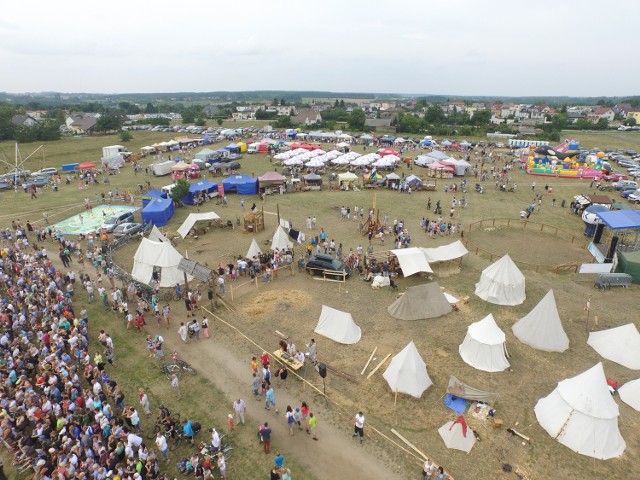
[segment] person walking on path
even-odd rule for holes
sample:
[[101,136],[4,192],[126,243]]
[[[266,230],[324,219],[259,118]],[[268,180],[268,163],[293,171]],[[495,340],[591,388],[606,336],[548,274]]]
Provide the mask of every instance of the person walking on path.
[[265,454],[269,454],[270,449],[271,437],[272,429],[268,426],[268,422],[264,422],[264,426],[260,431],[261,439],[262,437],[263,449]]
[[354,437],[359,436],[361,445],[363,443],[364,431],[365,417],[362,411],[361,411],[356,414],[355,419],[354,432],[352,436]]
[[166,462],[170,461],[169,460],[168,448],[167,441],[163,433],[164,432],[159,431],[156,437],[155,442],[158,448],[165,459]]
[[144,389],[140,387],[139,392],[139,400],[142,407],[143,411],[147,416],[151,414],[150,409],[150,403],[147,395]]
[[317,365],[317,345],[315,341],[316,340],[312,338],[310,344],[308,345],[308,349],[309,359],[312,361],[313,365]]
[[189,327],[192,333],[195,340],[199,341],[200,339],[200,325],[196,319],[194,319],[191,323],[190,327]]
[[285,416],[287,421],[287,425],[289,430],[289,435],[292,436],[294,435],[293,428],[295,421],[294,413],[292,408],[289,404],[286,408],[286,411]]
[[259,401],[260,399],[260,391],[261,381],[257,374],[253,373],[252,385],[252,389],[254,396],[255,399]]
[[293,413],[294,422],[298,425],[299,430],[302,430],[302,415],[300,409],[301,408],[296,408]]
[[307,430],[306,428],[307,433],[311,435],[313,440],[318,440],[316,433],[316,429],[317,423],[316,418],[313,413],[309,413],[309,417],[308,421]]
[[182,321],[178,330],[179,335],[181,338],[183,342],[187,343],[188,339],[188,331],[187,326]]
[[284,455],[283,455],[279,452],[277,452],[275,457],[274,458],[274,463],[275,465],[279,470],[283,468],[284,464]]
[[179,379],[177,375],[174,372],[172,375],[171,381],[171,385],[174,390],[175,388],[176,395],[179,400],[180,398],[179,383]]
[[169,328],[170,326],[170,315],[171,309],[169,304],[167,304],[163,307],[162,311],[162,315],[166,324],[166,327]]
[[201,328],[204,336],[205,338],[209,338],[209,328],[208,319],[205,317],[203,317],[201,324]]
[[244,425],[245,423],[245,419],[246,405],[243,399],[239,398],[233,402],[233,408],[235,413],[236,421],[237,426],[241,424]]
[[[266,398],[265,403],[265,408],[266,410],[270,410],[270,404],[274,407],[276,407],[275,397],[274,391],[272,386],[270,385],[265,395]],[[278,414],[278,412],[277,408],[276,408],[274,413]]]

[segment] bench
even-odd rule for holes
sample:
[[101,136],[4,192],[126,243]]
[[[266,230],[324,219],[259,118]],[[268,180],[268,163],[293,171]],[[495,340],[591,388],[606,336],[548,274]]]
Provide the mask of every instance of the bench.
[[631,284],[632,280],[631,275],[623,273],[601,273],[598,277],[594,286],[596,288],[602,291],[607,290],[611,288],[611,286],[620,286],[626,288]]

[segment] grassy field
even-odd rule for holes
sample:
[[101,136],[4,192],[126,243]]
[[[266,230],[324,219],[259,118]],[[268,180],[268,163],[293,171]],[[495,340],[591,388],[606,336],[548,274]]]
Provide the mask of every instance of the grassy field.
[[[459,271],[435,277],[452,295],[472,297],[459,311],[431,321],[399,322],[389,317],[385,309],[395,298],[397,292],[387,289],[372,291],[369,285],[354,277],[343,286],[313,280],[304,275],[284,273],[272,284],[236,287],[232,304],[235,312],[218,310],[217,314],[260,344],[276,347],[275,329],[285,332],[300,346],[311,338],[322,303],[351,313],[364,332],[362,342],[350,347],[320,339],[320,357],[334,367],[357,377],[375,346],[378,362],[388,353],[395,354],[413,339],[426,362],[434,385],[419,400],[399,395],[397,404],[379,372],[369,380],[351,382],[332,374],[327,381],[329,395],[340,407],[327,408],[325,422],[347,431],[353,410],[366,406],[369,422],[387,434],[392,427],[447,467],[456,479],[498,477],[502,462],[527,467],[538,478],[580,479],[587,476],[632,478],[640,457],[637,413],[620,401],[620,429],[629,447],[621,459],[596,463],[559,445],[539,427],[532,410],[537,400],[551,392],[559,380],[580,373],[602,359],[587,345],[582,307],[588,297],[592,297],[592,329],[602,329],[635,321],[638,286],[603,293],[593,290],[591,278],[583,280],[572,274],[558,274],[522,269],[527,279],[527,300],[519,307],[500,307],[488,304],[473,296],[474,285],[488,260],[468,254]],[[147,357],[142,335],[125,331],[113,316],[94,306],[91,310],[92,329],[109,328],[116,343],[119,380],[125,385],[128,400],[134,399],[139,385],[149,388],[153,406],[163,401],[208,426],[222,426],[232,400],[203,375],[183,379],[183,399],[178,403],[151,359]],[[435,430],[454,415],[441,404],[450,373],[478,388],[499,392],[498,416],[533,440],[524,446],[501,430],[494,430],[486,423],[466,418],[483,438],[469,455],[445,448]],[[266,230],[255,236],[261,247],[271,238],[276,224],[275,210],[302,229],[307,217],[314,214],[332,239],[343,243],[345,251],[367,243],[354,222],[341,221],[337,208],[342,205],[370,207],[374,198],[370,191],[333,192],[325,191],[266,197]],[[39,219],[46,209],[53,222],[80,211],[83,198],[116,187],[135,190],[140,180],[126,166],[121,175],[111,177],[111,184],[79,190],[75,184],[63,185],[59,192],[45,191],[34,201],[21,192],[0,192],[4,204],[14,207],[1,213],[3,227],[14,218]],[[527,312],[553,287],[564,327],[571,340],[571,348],[563,354],[546,354],[522,345],[511,333],[510,326]],[[468,325],[491,313],[506,334],[512,370],[493,374],[476,371],[461,361],[457,351]],[[564,245],[562,240],[522,231],[497,229],[469,237],[491,251],[507,252],[527,263],[569,262],[582,259],[582,253]],[[381,190],[375,193],[380,215],[403,220],[411,232],[414,246],[432,246],[449,243],[451,238],[431,240],[417,228],[421,217],[434,218],[426,209],[427,198],[440,201],[446,214],[453,196],[443,192],[441,179],[436,192],[416,192],[410,195]],[[484,218],[518,218],[519,211],[532,201],[531,177],[514,170],[513,177],[519,186],[515,193],[502,193],[487,181],[484,196],[470,190],[465,196],[470,206],[458,212],[463,225]],[[214,265],[244,254],[252,239],[238,230],[216,230],[198,238],[178,242],[179,251],[188,250],[190,258]],[[554,194],[544,197],[542,208],[532,219],[581,235],[583,222],[558,205],[578,193],[591,193],[588,181],[550,178]],[[100,158],[101,146],[120,143],[117,136],[65,140],[45,145],[46,167]],[[236,451],[229,467],[230,478],[252,478],[256,471],[265,471],[271,460],[248,454],[256,448],[254,431],[246,428],[232,438]],[[399,478],[415,478],[415,461],[374,434],[370,453],[386,457],[397,469]],[[256,354],[255,347],[220,323],[215,325],[215,334],[237,357],[248,358]],[[252,155],[241,160],[243,173],[258,175],[274,168],[265,155]],[[229,194],[229,207],[210,206],[224,219],[234,222],[244,214],[238,198]],[[169,139],[169,135],[137,131],[128,146],[133,152],[145,145]],[[606,374],[623,384],[637,375],[604,359]],[[298,478],[314,478],[306,459],[287,457]],[[137,245],[131,243],[116,253],[116,262],[129,269]],[[175,230],[193,208],[178,209],[167,230]],[[421,276],[398,280],[400,289],[426,281]],[[207,352],[187,353],[188,361],[206,362]],[[147,178],[156,189],[170,182],[168,178]],[[0,148],[6,157],[12,153],[12,145],[4,142]],[[304,395],[302,384],[292,382],[293,391]],[[177,343],[175,332],[167,332],[168,342]],[[317,374],[307,372],[308,379],[318,384]],[[547,180],[537,177],[538,192]],[[29,168],[41,168],[35,158]],[[424,174],[425,170],[415,168],[411,173]],[[551,198],[556,198],[557,207],[551,207]],[[377,252],[389,248],[375,245]],[[249,205],[258,198],[247,197]],[[403,167],[398,174],[410,172]],[[22,146],[23,155],[30,146]]]
[[626,150],[629,149],[640,151],[640,132],[606,131],[580,131],[566,130],[561,132],[561,139],[568,138],[577,140],[581,146],[590,149],[596,147],[603,149],[611,148],[612,149],[622,148]]

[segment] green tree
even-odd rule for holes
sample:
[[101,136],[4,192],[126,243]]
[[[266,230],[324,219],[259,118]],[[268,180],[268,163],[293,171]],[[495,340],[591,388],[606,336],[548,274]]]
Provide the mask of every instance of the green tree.
[[120,140],[124,143],[131,141],[133,139],[133,135],[128,131],[122,131],[120,134]]
[[362,130],[365,125],[366,116],[363,110],[359,108],[355,108],[349,116],[348,123],[350,128],[354,130]]
[[565,113],[561,113],[559,114],[553,115],[551,118],[551,125],[552,123],[553,130],[560,131],[566,128],[568,124],[568,115]]
[[609,123],[608,119],[604,118],[599,118],[599,119],[596,123],[595,128],[599,130],[605,130],[609,128]]
[[158,111],[157,107],[156,107],[152,104],[154,103],[148,102],[145,108],[145,113],[158,113]]
[[490,110],[486,109],[484,110],[480,110],[475,112],[471,118],[471,122],[475,125],[489,125],[491,121],[492,113]]
[[98,132],[103,132],[120,130],[122,126],[123,122],[120,116],[104,114],[98,119],[94,128]]
[[276,121],[274,125],[277,128],[290,128],[294,126],[293,121],[292,123],[291,117],[287,116],[280,116]]
[[443,110],[437,105],[433,105],[428,108],[425,114],[425,119],[428,123],[436,125],[441,125],[446,121],[446,117]]
[[179,206],[182,202],[182,199],[188,195],[190,187],[189,181],[185,179],[178,179],[175,183],[174,188],[170,191],[170,196]]
[[195,113],[191,110],[186,110],[181,114],[182,118],[182,123],[185,124],[190,124],[194,122],[195,120]]
[[635,118],[633,117],[629,117],[625,120],[624,124],[627,126],[636,126],[637,124],[637,122]]
[[217,117],[216,122],[218,126],[222,126],[223,122],[223,119],[222,118],[218,118]]
[[196,126],[206,126],[206,121],[204,118],[200,117],[199,117],[195,119],[194,122]]

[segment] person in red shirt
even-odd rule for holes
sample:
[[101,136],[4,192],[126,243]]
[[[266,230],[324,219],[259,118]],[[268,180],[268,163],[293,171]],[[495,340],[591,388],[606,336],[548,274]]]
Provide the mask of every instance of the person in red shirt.
[[263,353],[260,358],[261,360],[262,365],[266,368],[266,367],[269,363],[269,357],[267,353],[268,352],[263,352]]

